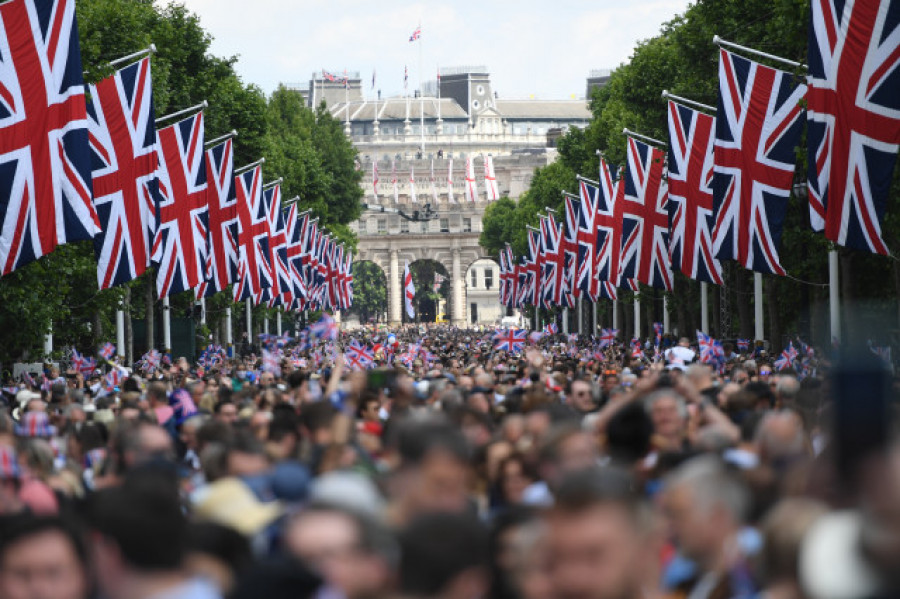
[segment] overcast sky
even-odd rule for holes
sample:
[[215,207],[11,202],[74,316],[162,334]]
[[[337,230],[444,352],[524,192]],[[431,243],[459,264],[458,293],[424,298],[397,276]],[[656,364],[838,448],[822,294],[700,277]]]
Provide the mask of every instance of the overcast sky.
[[360,71],[365,95],[370,95],[372,72],[377,71],[376,87],[387,97],[402,92],[404,64],[409,66],[410,88],[418,86],[419,48],[407,40],[421,21],[423,80],[434,80],[438,66],[485,65],[490,71],[494,90],[502,97],[558,99],[584,96],[586,77],[591,69],[613,68],[629,58],[637,41],[657,35],[661,24],[686,10],[689,0],[461,0],[442,3],[398,0],[181,0],[201,18],[202,26],[213,36],[212,53],[222,56],[238,55],[237,72],[245,82],[258,84],[268,95],[280,83],[308,82],[313,70]]

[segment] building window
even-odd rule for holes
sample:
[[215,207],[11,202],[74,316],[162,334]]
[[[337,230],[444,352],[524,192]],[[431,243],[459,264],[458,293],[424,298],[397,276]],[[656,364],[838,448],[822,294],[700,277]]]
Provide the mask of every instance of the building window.
[[474,268],[471,272],[471,287],[476,288],[477,288],[477,272]]
[[485,288],[488,289],[493,289],[493,268],[488,268],[484,270]]
[[439,222],[440,226],[440,232],[444,233],[448,233],[449,231],[449,219],[447,218],[440,218]]
[[401,218],[400,223],[400,229],[401,233],[408,233],[409,231],[409,222],[405,218]]
[[387,233],[387,219],[383,218],[379,218],[377,221],[377,230],[378,234],[383,234]]
[[470,218],[463,218],[463,232],[467,233],[472,232],[472,219]]

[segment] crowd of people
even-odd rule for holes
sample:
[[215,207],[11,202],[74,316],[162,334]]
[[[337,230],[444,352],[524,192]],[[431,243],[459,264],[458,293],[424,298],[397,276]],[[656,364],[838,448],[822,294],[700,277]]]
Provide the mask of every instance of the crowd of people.
[[[43,392],[23,384],[3,389],[6,406],[0,410],[0,599],[168,599],[197,598],[580,599],[768,597],[774,599],[896,596],[900,590],[900,446],[894,445],[891,378],[871,354],[851,369],[822,360],[813,372],[779,371],[764,353],[739,353],[729,346],[718,369],[697,362],[698,348],[685,339],[667,339],[660,351],[636,352],[616,343],[598,352],[595,338],[546,335],[515,353],[495,350],[489,334],[450,327],[406,327],[387,333],[368,329],[338,335],[338,340],[283,351],[277,366],[250,352],[203,367],[182,358],[147,369],[137,368],[110,390],[96,377],[69,370]],[[375,368],[352,369],[339,349],[353,342],[373,348]],[[417,350],[401,364],[394,349],[410,344]]]

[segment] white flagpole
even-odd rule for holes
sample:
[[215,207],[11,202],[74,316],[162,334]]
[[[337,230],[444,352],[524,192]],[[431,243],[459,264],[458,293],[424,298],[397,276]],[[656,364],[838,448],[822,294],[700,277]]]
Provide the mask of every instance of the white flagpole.
[[634,305],[634,337],[640,339],[641,325],[641,304],[639,296],[635,294]]
[[704,282],[701,282],[700,292],[701,294],[701,329],[705,334],[709,334],[709,318],[708,297],[707,293],[708,289],[708,283]]
[[149,47],[111,61],[107,65],[113,67],[118,65],[128,63],[138,58],[142,58],[146,55],[151,55],[158,51],[156,45],[151,43]]
[[276,313],[276,334],[280,337],[282,334],[282,314],[280,309]]
[[162,301],[163,333],[163,343],[165,352],[172,352],[171,341],[171,331],[170,308],[170,303],[169,296],[165,296]]
[[157,125],[162,121],[170,120],[175,118],[202,110],[208,107],[208,102],[205,100],[198,104],[173,113],[156,118],[155,121]]
[[830,326],[832,341],[841,342],[841,326],[840,309],[839,286],[838,253],[836,249],[831,249],[828,254],[829,272],[829,294]]
[[245,303],[246,307],[245,315],[246,325],[246,329],[248,336],[248,342],[252,342],[252,305],[251,298],[247,298]]
[[775,61],[794,68],[808,69],[807,65],[799,62],[784,58],[724,40],[717,35],[713,36],[713,44],[737,50]]
[[591,302],[592,308],[592,329],[591,334],[596,335],[598,323],[597,306],[597,302]]
[[670,317],[668,307],[668,303],[667,296],[663,295],[663,332],[667,335],[670,331]]
[[116,313],[116,327],[117,353],[120,357],[125,355],[125,321],[124,312],[120,303]]
[[49,359],[53,351],[53,326],[51,320],[48,331],[44,337],[44,344],[43,346],[45,357]]
[[232,321],[232,313],[231,308],[229,305],[225,310],[225,336],[226,350],[229,356],[233,356],[233,344]]
[[420,123],[421,149],[422,155],[424,158],[425,150],[425,140],[424,117],[424,97],[422,83],[422,50],[423,36],[421,32],[421,19],[419,25],[419,35],[418,39],[419,47],[419,66],[418,70],[419,84],[420,108]]

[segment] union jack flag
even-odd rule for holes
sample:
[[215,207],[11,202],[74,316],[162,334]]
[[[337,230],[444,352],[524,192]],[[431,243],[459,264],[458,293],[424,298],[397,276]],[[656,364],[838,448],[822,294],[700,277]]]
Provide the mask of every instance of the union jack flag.
[[601,158],[599,171],[600,181],[593,182],[583,178],[579,179],[579,195],[580,201],[578,237],[579,247],[578,269],[576,275],[579,287],[593,302],[600,298],[617,299],[616,288],[619,278],[621,247],[621,225],[624,202],[617,202],[617,190],[620,186],[613,178],[608,164]]
[[109,342],[108,342],[103,345],[99,351],[99,356],[105,360],[111,360],[115,356],[116,352],[116,346]]
[[140,366],[145,372],[152,373],[160,366],[162,358],[161,354],[157,349],[152,349],[143,355],[140,362]]
[[548,323],[544,328],[543,333],[550,335],[554,335],[558,334],[559,330],[558,325],[554,322],[552,323]]
[[93,238],[101,228],[92,200],[88,128],[74,0],[13,0],[0,5],[0,38],[3,48],[0,58],[0,163],[5,165],[0,175],[0,264],[5,275],[53,251],[57,245]]
[[736,342],[739,351],[743,353],[749,351],[750,345],[750,339],[737,339]]
[[91,357],[86,357],[76,350],[72,349],[71,364],[74,369],[84,375],[90,375],[96,368],[96,360]]
[[287,266],[292,289],[292,295],[295,300],[299,300],[307,296],[306,284],[303,273],[303,250],[305,246],[305,240],[309,219],[308,211],[298,218],[298,210],[297,203],[292,203],[286,208],[284,217],[286,226],[286,250]]
[[715,366],[717,370],[721,368],[725,361],[724,354],[724,350],[721,341],[716,340],[698,330],[696,331],[700,352],[700,362]]
[[624,201],[622,231],[622,276],[635,279],[650,286],[672,290],[672,275],[668,249],[669,227],[667,186],[662,177],[665,166],[665,152],[633,138],[628,137],[628,160],[624,177]]
[[792,342],[789,342],[788,347],[783,350],[779,358],[775,361],[773,365],[776,372],[786,369],[791,368],[794,362],[799,357],[799,353],[794,347]]
[[319,321],[309,326],[309,331],[312,338],[318,340],[332,341],[338,338],[338,328],[333,318],[327,313],[323,313]]
[[882,225],[900,140],[900,97],[897,78],[900,61],[900,3],[889,0],[847,1],[813,0],[808,50],[807,137],[810,213],[813,230],[824,231],[828,239],[842,245],[886,255],[890,252],[882,238]]
[[716,125],[713,189],[715,220],[713,235],[713,247],[717,258],[735,260],[750,270],[781,275],[787,274],[778,259],[783,225],[795,167],[794,149],[799,142],[803,123],[800,102],[806,94],[806,85],[795,85],[790,73],[764,66],[721,49],[719,65],[719,95]]
[[158,132],[159,174],[159,200],[157,204],[157,225],[153,247],[153,261],[158,264],[156,287],[160,298],[197,287],[204,278],[206,268],[208,217],[207,176],[205,156],[203,148],[204,138],[203,114],[200,112]]
[[668,157],[668,171],[670,238],[670,262],[689,278],[722,285],[721,263],[714,256],[712,247],[713,207],[712,181],[713,173],[715,118],[677,103],[670,101],[668,107],[669,146]]
[[233,288],[235,302],[258,296],[262,289],[271,287],[273,280],[272,267],[269,262],[270,258],[269,247],[269,224],[268,217],[262,197],[262,170],[259,165],[235,177],[238,222],[239,274],[237,283]]
[[111,392],[120,385],[122,381],[126,378],[127,374],[125,371],[118,368],[113,368],[104,378],[104,388],[107,392]]
[[354,338],[347,348],[344,355],[345,360],[350,368],[356,370],[364,370],[375,366],[375,351],[362,345]]
[[262,301],[256,302],[261,304],[268,300],[269,308],[278,305],[289,304],[293,301],[292,290],[292,284],[287,263],[287,243],[283,208],[281,198],[281,185],[276,184],[263,191],[263,201],[269,224],[269,262],[272,268],[273,280],[271,287],[262,290],[263,296]]
[[151,244],[156,224],[156,208],[158,159],[151,82],[150,59],[145,58],[90,87],[91,100],[87,106],[93,183],[94,203],[102,230],[94,239],[94,248],[98,263],[98,283],[100,290],[130,281],[143,274],[150,263]]
[[869,340],[869,348],[872,353],[879,357],[886,366],[893,369],[893,363],[891,353],[891,346],[876,346]]
[[494,348],[499,351],[506,351],[510,353],[520,353],[524,348],[527,338],[527,331],[523,330],[503,330],[496,333],[493,338],[494,342]]
[[541,274],[541,292],[540,297],[542,304],[545,308],[562,305],[565,282],[565,253],[562,247],[562,235],[561,226],[556,223],[552,213],[547,216],[541,218],[541,252],[543,260],[543,266]]
[[619,329],[610,329],[602,328],[601,333],[599,339],[599,347],[602,349],[610,346],[615,343],[619,333]]
[[660,343],[663,335],[664,327],[663,323],[655,322],[652,324],[655,336],[655,344],[658,346]]
[[190,393],[185,388],[178,388],[173,391],[169,398],[169,403],[175,414],[176,420],[180,423],[199,412]]
[[206,266],[204,280],[197,289],[198,298],[212,295],[225,290],[227,286],[237,280],[238,270],[238,257],[237,238],[238,234],[237,203],[235,193],[233,169],[233,139],[228,139],[206,151],[206,164],[208,184],[208,205],[209,231]]
[[410,36],[409,41],[409,42],[413,42],[421,38],[421,26],[418,26],[413,32]]
[[581,212],[580,200],[566,194],[565,199],[565,211],[566,215],[561,244],[561,251],[564,256],[565,283],[564,288],[564,306],[573,307],[576,299],[580,297],[582,292],[577,286],[578,262],[580,250],[578,236],[580,228]]
[[270,372],[276,377],[280,377],[281,373],[281,350],[276,350],[270,351],[264,348],[262,351],[262,371],[266,372]]
[[631,357],[634,358],[640,359],[644,358],[644,352],[641,346],[640,340],[634,337],[631,342]]

